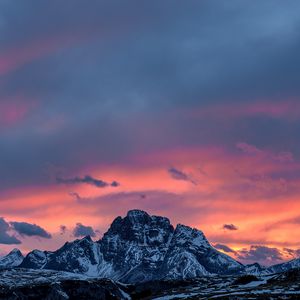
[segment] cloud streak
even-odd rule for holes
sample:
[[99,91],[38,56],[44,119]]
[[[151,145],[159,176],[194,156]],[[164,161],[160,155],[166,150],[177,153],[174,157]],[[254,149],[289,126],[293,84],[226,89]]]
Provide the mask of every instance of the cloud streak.
[[235,251],[228,246],[223,244],[215,244],[214,247],[219,250],[222,250],[223,252],[230,253],[236,253]]
[[20,234],[22,236],[35,237],[39,237],[48,239],[52,238],[51,234],[49,233],[44,229],[38,225],[25,222],[10,222],[10,224],[13,230]]
[[69,185],[78,184],[82,183],[92,185],[98,188],[113,187],[118,187],[120,184],[118,182],[114,181],[110,183],[108,183],[102,180],[93,178],[92,176],[88,175],[87,175],[83,177],[63,178],[58,177],[57,176],[56,181],[58,184],[65,184]]
[[171,166],[168,170],[168,172],[173,179],[182,181],[186,181],[191,183],[195,185],[197,185],[196,181],[193,180],[191,176],[180,170],[176,168],[172,167]]
[[237,231],[238,229],[238,227],[233,224],[225,224],[221,227],[225,230],[232,231]]

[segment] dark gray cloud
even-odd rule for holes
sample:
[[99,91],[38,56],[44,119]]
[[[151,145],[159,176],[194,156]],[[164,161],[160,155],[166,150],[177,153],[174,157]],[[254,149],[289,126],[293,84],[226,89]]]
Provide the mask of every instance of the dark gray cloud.
[[293,258],[300,258],[300,249],[293,249],[287,248],[283,248],[283,251]]
[[265,246],[252,245],[249,249],[245,249],[238,251],[237,258],[246,261],[256,262],[260,262],[266,264],[274,264],[282,261],[284,258],[280,250],[279,249]]
[[8,232],[10,228],[9,222],[8,224],[4,219],[5,218],[0,217],[0,244],[21,244],[21,241],[14,236],[13,235],[9,235]]
[[77,223],[76,226],[73,231],[73,235],[76,237],[88,236],[88,235],[95,238],[96,234],[94,230],[91,226],[86,226],[80,223]]
[[63,178],[57,177],[56,179],[57,183],[62,184],[77,184],[82,183],[89,184],[95,186],[99,188],[104,188],[109,186],[114,187],[118,187],[119,185],[119,183],[115,181],[111,182],[113,183],[108,183],[104,181],[97,179],[96,179],[89,175],[87,175],[83,177],[65,178]]
[[234,231],[238,230],[238,227],[236,225],[232,224],[225,224],[221,227],[225,230]]
[[285,2],[274,0],[241,2],[237,0],[222,2],[213,0],[180,2],[167,1],[91,1],[87,4],[80,1],[53,1],[19,0],[0,2],[0,60],[6,63],[1,65],[0,76],[0,102],[12,102],[16,97],[21,104],[35,103],[30,110],[16,123],[0,128],[1,188],[49,183],[49,178],[45,174],[45,164],[50,163],[63,167],[72,172],[80,172],[85,165],[105,163],[120,163],[137,154],[164,149],[212,144],[231,145],[238,141],[244,140],[259,147],[267,145],[280,151],[293,151],[296,158],[300,153],[300,142],[297,138],[300,127],[299,119],[292,123],[288,120],[260,114],[256,117],[255,113],[237,120],[224,113],[222,117],[213,111],[214,117],[192,117],[188,112],[203,111],[212,104],[227,107],[229,111],[241,104],[259,102],[266,98],[271,105],[290,99],[298,99],[300,92],[298,81],[300,74],[299,10],[300,4],[292,0]]
[[22,236],[27,236],[32,237],[32,236],[45,238],[49,239],[52,238],[51,234],[49,233],[44,229],[38,225],[25,222],[10,222],[11,227],[18,233]]
[[235,251],[226,245],[222,244],[215,244],[214,247],[219,250],[221,250],[227,253],[235,253]]
[[191,182],[192,184],[197,185],[197,184],[189,175],[178,169],[173,167],[172,167],[168,169],[168,172],[173,179],[177,180],[181,180]]

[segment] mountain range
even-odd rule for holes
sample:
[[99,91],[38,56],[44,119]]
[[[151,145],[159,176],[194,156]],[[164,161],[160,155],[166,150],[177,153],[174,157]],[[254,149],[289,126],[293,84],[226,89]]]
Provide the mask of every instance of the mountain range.
[[256,263],[251,265],[244,265],[229,256],[218,251],[209,243],[202,231],[180,224],[174,228],[167,217],[151,216],[143,210],[130,210],[124,218],[119,216],[112,223],[109,229],[100,240],[94,241],[88,236],[74,241],[65,243],[62,247],[53,252],[47,251],[33,250],[24,257],[19,250],[15,249],[0,260],[0,268],[14,268],[50,270],[70,272],[92,277],[106,278],[125,283],[133,283],[157,280],[178,280],[210,275],[267,274],[276,273],[300,267],[300,259],[265,268]]

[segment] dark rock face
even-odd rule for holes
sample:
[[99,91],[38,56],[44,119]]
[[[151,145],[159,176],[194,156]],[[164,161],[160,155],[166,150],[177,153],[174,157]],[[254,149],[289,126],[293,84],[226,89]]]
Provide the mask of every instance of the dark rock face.
[[116,272],[119,273],[118,279],[127,282],[150,280],[157,276],[157,271],[159,270],[164,258],[164,256],[168,248],[168,244],[172,237],[174,229],[167,218],[155,216],[150,216],[145,212],[137,210],[133,210],[128,212],[127,216],[123,219],[119,217],[115,219],[107,233],[104,234],[103,239],[99,242],[104,259],[111,264]]
[[99,260],[100,252],[99,245],[93,242],[89,236],[88,236],[80,240],[77,240],[71,243],[67,243],[61,248],[56,251],[51,255],[50,255],[47,263],[45,266],[46,269],[61,270],[78,273],[83,273],[92,275],[96,275],[97,265],[99,264]]
[[47,264],[49,256],[51,255],[51,252],[46,251],[34,250],[32,252],[28,253],[20,265],[20,267],[25,268],[39,269],[43,269],[46,264]]

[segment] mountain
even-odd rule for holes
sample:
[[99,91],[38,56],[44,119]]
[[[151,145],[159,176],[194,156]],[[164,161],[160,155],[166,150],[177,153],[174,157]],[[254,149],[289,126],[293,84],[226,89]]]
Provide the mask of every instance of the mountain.
[[124,218],[118,217],[113,221],[110,227],[101,240],[94,242],[88,237],[68,243],[56,251],[52,252],[34,250],[26,256],[20,267],[38,269],[49,269],[76,273],[113,279],[124,283],[141,282],[164,279],[182,279],[205,275],[218,274],[223,275],[243,272],[244,266],[230,257],[218,251],[210,245],[202,232],[194,228],[178,224],[175,229],[167,218],[159,216],[151,216],[142,210],[130,210]]
[[20,267],[24,268],[39,269],[44,269],[46,264],[47,264],[49,255],[52,253],[47,251],[34,250],[30,252],[29,252],[23,260],[21,264],[20,263]]
[[211,246],[201,231],[179,224],[176,228],[173,234],[166,254],[164,258],[162,270],[162,278],[173,279],[198,277],[196,276],[215,274],[222,274],[222,275],[242,272],[244,266],[232,258],[222,253],[221,253]]
[[267,270],[267,268],[262,266],[258,263],[255,263],[251,264],[245,265],[245,273],[249,274],[250,275],[259,275],[263,273],[266,274],[270,273]]
[[300,258],[296,259],[294,259],[290,261],[283,263],[271,266],[267,268],[267,272],[270,273],[279,273],[284,272],[289,270],[294,269],[300,268]]
[[0,269],[16,267],[20,265],[22,262],[24,257],[19,249],[13,249],[12,251],[5,256],[0,258]]

